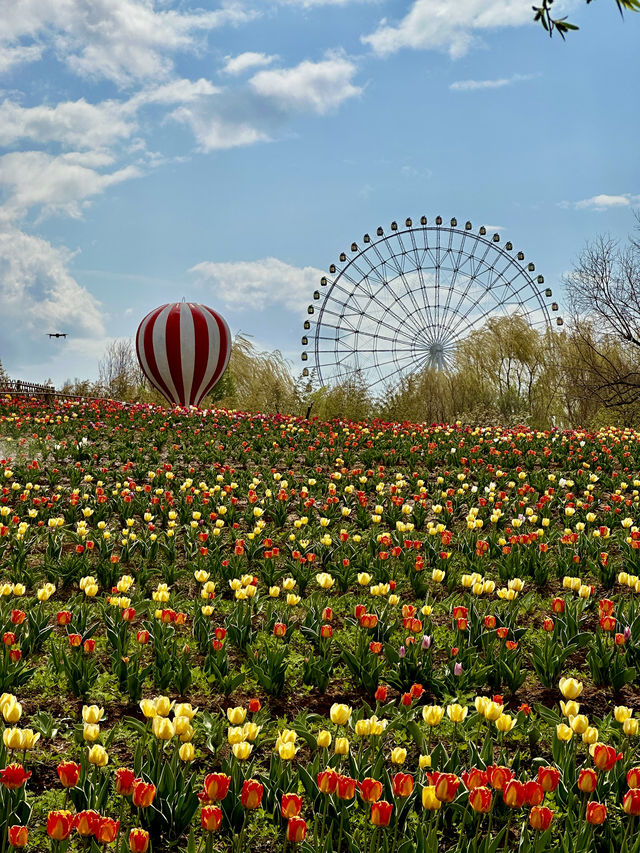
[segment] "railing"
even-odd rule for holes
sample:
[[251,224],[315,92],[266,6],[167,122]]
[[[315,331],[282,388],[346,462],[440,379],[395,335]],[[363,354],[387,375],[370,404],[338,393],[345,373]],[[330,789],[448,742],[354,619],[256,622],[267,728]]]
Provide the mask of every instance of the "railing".
[[58,392],[53,385],[47,385],[16,380],[7,380],[5,381],[0,381],[0,397],[5,396],[41,397],[49,404],[53,402],[54,398],[58,399],[77,400],[91,400],[113,402],[112,398],[97,396],[91,396]]
[[47,385],[28,382],[24,382],[20,380],[9,380],[5,381],[0,381],[0,395],[25,396],[43,396],[49,398],[53,397],[56,393],[55,388],[51,385]]

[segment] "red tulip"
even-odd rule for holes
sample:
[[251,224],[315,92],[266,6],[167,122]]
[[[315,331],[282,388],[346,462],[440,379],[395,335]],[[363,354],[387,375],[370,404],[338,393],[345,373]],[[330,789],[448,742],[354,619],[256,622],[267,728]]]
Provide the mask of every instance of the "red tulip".
[[117,821],[109,817],[100,817],[97,823],[94,834],[98,843],[105,844],[112,843],[118,835],[120,824],[120,820]]
[[580,791],[584,793],[591,793],[596,790],[598,779],[596,772],[590,768],[580,769],[577,784],[577,786]]
[[565,610],[566,603],[564,599],[556,597],[552,601],[552,611],[557,614],[562,614]]
[[554,792],[556,789],[559,783],[561,775],[559,770],[550,766],[542,766],[538,768],[538,775],[537,780],[540,784],[544,792]]
[[513,779],[513,772],[508,767],[493,765],[487,768],[487,775],[489,785],[496,790],[502,791],[508,782]]
[[331,625],[322,625],[320,629],[320,636],[324,639],[331,639],[333,635],[333,629]]
[[141,630],[137,632],[136,637],[138,644],[143,645],[148,644],[150,638],[150,634],[148,630]]
[[488,783],[488,776],[487,771],[483,771],[478,768],[471,768],[468,772],[464,771],[461,775],[462,780],[465,785],[470,791],[479,787],[485,787]]
[[493,615],[488,615],[484,617],[484,627],[489,630],[495,629],[496,625],[496,617]]
[[47,822],[47,833],[53,840],[57,841],[66,840],[69,836],[73,828],[74,816],[69,810],[53,810],[48,813]]
[[206,776],[204,780],[204,791],[208,800],[214,802],[218,802],[224,800],[228,793],[231,781],[231,777],[223,773],[211,773]]
[[9,844],[15,848],[22,848],[26,846],[28,841],[28,829],[26,826],[14,825],[8,828],[8,836]]
[[57,624],[61,626],[65,626],[69,624],[72,618],[72,612],[64,610],[57,613]]
[[283,623],[277,621],[274,625],[273,632],[276,637],[284,637],[287,631],[287,626]]
[[377,688],[375,694],[375,698],[377,702],[383,703],[387,701],[388,688],[382,685]]
[[613,747],[603,744],[598,744],[595,748],[593,758],[595,766],[600,770],[606,772],[610,771],[614,766],[616,762],[622,758],[622,753],[617,754]]
[[16,637],[15,633],[11,632],[5,632],[3,635],[3,642],[6,646],[10,646],[14,645],[16,641]]
[[356,780],[346,776],[339,776],[337,784],[337,796],[341,799],[351,799],[355,796]]
[[512,779],[505,786],[503,790],[503,799],[505,804],[512,808],[519,808],[525,803],[526,797],[526,792],[525,785],[518,780]]
[[61,784],[66,788],[75,787],[78,782],[81,770],[81,765],[71,761],[63,761],[57,766],[57,771]]
[[371,804],[371,821],[374,826],[381,826],[385,827],[389,825],[390,820],[393,809],[393,805],[383,800]]
[[408,797],[412,794],[414,787],[413,775],[399,772],[393,777],[392,782],[393,795],[397,798],[404,798]]
[[534,830],[540,831],[544,831],[548,829],[551,823],[553,817],[553,813],[548,807],[532,806],[529,817],[529,823]]
[[74,818],[74,826],[78,834],[84,837],[94,835],[100,816],[98,812],[94,810],[84,810],[77,813]]
[[627,773],[626,778],[627,783],[630,788],[640,788],[640,767],[635,767],[630,769]]
[[487,787],[481,785],[470,790],[469,795],[469,803],[474,811],[484,814],[490,810],[492,802],[492,791]]
[[319,790],[323,793],[328,794],[332,794],[335,792],[338,782],[338,775],[336,771],[331,769],[327,769],[317,774],[317,782]]
[[553,631],[554,627],[554,622],[552,618],[547,616],[544,620],[543,625],[543,629],[548,632],[549,632]]
[[68,637],[69,645],[72,647],[79,647],[82,642],[82,638],[80,634],[69,634]]
[[525,783],[525,803],[530,806],[540,806],[544,799],[544,790],[542,786],[539,782],[533,780]]
[[145,808],[151,805],[155,797],[156,789],[152,783],[146,783],[141,779],[135,779],[133,783],[133,791],[132,802],[134,806],[141,808]]
[[305,820],[297,816],[289,819],[287,826],[287,833],[286,837],[288,842],[295,843],[301,843],[305,838],[307,830],[307,825]]
[[627,815],[634,816],[640,815],[640,789],[634,788],[626,792],[623,799],[623,809]]
[[148,832],[140,828],[135,828],[130,831],[129,838],[129,848],[132,853],[146,853],[149,846],[150,836]]
[[135,774],[133,770],[126,768],[118,768],[115,773],[116,781],[115,788],[117,793],[123,796],[129,796],[133,793],[133,789],[135,780]]
[[286,793],[282,795],[281,806],[281,816],[288,819],[299,815],[302,807],[302,799],[298,794],[292,793]]
[[214,832],[218,830],[222,821],[222,811],[220,807],[213,805],[203,805],[201,808],[201,825],[204,830],[210,832]]
[[366,777],[363,781],[357,784],[362,798],[365,802],[374,803],[379,800],[382,794],[382,784],[381,782],[370,777]]
[[261,708],[261,704],[259,699],[255,698],[250,699],[248,708],[251,713],[255,713],[259,712]]
[[606,806],[596,801],[592,801],[588,803],[586,811],[586,819],[588,823],[595,825],[601,825],[606,820],[607,814]]
[[436,772],[428,775],[429,780],[431,785],[435,786],[435,795],[440,802],[451,802],[455,798],[457,790],[461,781],[459,777],[452,773],[446,773]]
[[259,808],[261,804],[264,790],[263,785],[253,779],[244,780],[241,793],[241,804],[244,808],[254,810]]
[[4,769],[0,771],[0,783],[10,790],[15,790],[23,786],[32,774],[30,770],[28,773],[20,763],[12,763]]
[[600,627],[605,631],[609,632],[614,630],[616,625],[616,621],[615,617],[611,616],[601,616],[600,621]]

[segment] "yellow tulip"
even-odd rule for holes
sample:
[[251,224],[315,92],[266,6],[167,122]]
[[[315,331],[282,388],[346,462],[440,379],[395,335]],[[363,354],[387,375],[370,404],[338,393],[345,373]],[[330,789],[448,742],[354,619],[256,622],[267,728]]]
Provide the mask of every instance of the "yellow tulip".
[[237,726],[242,725],[245,721],[247,712],[245,708],[239,706],[237,707],[227,709],[227,717],[229,721],[232,725]]
[[589,726],[588,716],[581,714],[570,718],[570,726],[574,733],[582,735],[587,729]]
[[432,763],[430,755],[421,754],[419,757],[419,765],[420,769],[426,769],[430,768]]
[[432,785],[423,787],[422,792],[422,805],[425,810],[439,810],[441,807],[441,803],[436,796],[435,791],[435,786]]
[[489,701],[486,707],[485,713],[484,715],[487,720],[492,721],[497,721],[503,713],[503,707],[502,705],[492,701]]
[[167,717],[171,710],[174,704],[167,696],[159,696],[154,699],[155,712],[157,716],[163,717]]
[[338,755],[348,755],[349,751],[349,740],[345,737],[337,737],[335,743],[334,752]]
[[189,742],[188,742],[181,745],[179,749],[179,756],[182,761],[188,762],[193,761],[195,754],[193,745]]
[[556,731],[558,739],[562,741],[567,742],[571,739],[573,735],[573,731],[570,727],[563,723],[556,726]]
[[327,748],[330,746],[332,738],[330,732],[326,730],[321,730],[318,734],[317,740],[317,744],[318,748]]
[[144,716],[148,719],[156,717],[156,711],[155,704],[154,700],[142,699],[139,704]]
[[7,723],[15,723],[19,721],[22,713],[22,708],[21,703],[16,700],[14,696],[2,706],[2,712],[4,719]]
[[294,742],[282,742],[279,744],[278,751],[279,757],[283,760],[292,760],[296,753],[296,747]]
[[464,707],[457,703],[454,703],[447,706],[447,713],[452,722],[457,723],[461,723],[466,717],[468,712],[468,708],[466,706]]
[[104,715],[103,708],[96,705],[85,706],[82,708],[82,718],[85,723],[95,724],[101,721]]
[[400,747],[395,747],[391,753],[391,759],[392,763],[397,764],[404,764],[407,754],[407,749]]
[[634,737],[638,735],[639,723],[637,719],[633,718],[629,718],[623,722],[623,730],[625,735]]
[[622,724],[631,717],[633,713],[632,709],[625,706],[614,706],[614,714],[615,718],[618,723]]
[[352,713],[352,709],[346,704],[342,704],[334,703],[330,709],[330,720],[336,725],[346,725]]
[[245,741],[233,744],[232,749],[234,756],[239,760],[244,760],[248,759],[251,754],[253,747],[250,743]]
[[368,719],[361,719],[356,722],[355,727],[355,734],[360,737],[366,737],[370,736],[371,732],[371,721]]
[[583,684],[574,678],[567,678],[561,677],[559,683],[559,687],[561,692],[565,699],[577,699],[581,694],[583,690]]
[[104,747],[98,744],[93,745],[88,752],[88,762],[99,767],[104,767],[108,762],[108,755]]
[[593,744],[597,742],[599,734],[597,727],[589,726],[582,735],[582,739],[583,743],[588,744]]
[[580,704],[572,700],[565,703],[563,700],[560,700],[560,704],[562,712],[564,716],[569,717],[577,716],[579,713]]
[[153,717],[152,728],[153,734],[160,740],[168,741],[174,737],[175,733],[175,728],[172,722],[165,717],[159,716]]
[[15,728],[5,728],[3,735],[3,741],[5,746],[9,749],[16,750],[20,750],[24,749],[24,735],[22,730],[14,727]]
[[444,708],[440,706],[435,705],[431,706],[424,706],[422,712],[424,721],[430,726],[435,727],[440,723],[444,715]]
[[96,724],[92,723],[85,723],[83,729],[83,739],[87,742],[94,742],[98,739],[100,732],[100,726]]
[[501,732],[509,732],[515,727],[516,723],[516,719],[511,716],[512,715],[502,713],[496,720],[495,722],[497,729]]
[[246,740],[246,736],[245,731],[243,726],[238,727],[229,727],[227,737],[228,743],[232,745],[242,742]]
[[173,706],[173,712],[175,717],[187,717],[190,721],[197,714],[198,708],[194,709],[190,703],[179,703]]

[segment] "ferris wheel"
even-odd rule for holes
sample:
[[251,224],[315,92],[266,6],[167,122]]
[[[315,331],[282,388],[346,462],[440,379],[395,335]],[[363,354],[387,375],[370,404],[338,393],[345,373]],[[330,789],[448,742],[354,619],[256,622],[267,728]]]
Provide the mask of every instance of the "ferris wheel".
[[[319,382],[342,381],[358,375],[367,387],[379,390],[399,377],[428,368],[447,370],[452,367],[457,343],[492,318],[518,316],[536,329],[552,328],[552,314],[559,309],[541,274],[534,277],[535,265],[508,242],[501,246],[499,234],[488,235],[484,225],[475,233],[469,220],[461,227],[453,217],[447,227],[439,215],[430,225],[424,215],[415,226],[409,217],[403,226],[393,221],[388,234],[379,226],[374,237],[365,233],[362,246],[352,242],[349,252],[341,252],[338,264],[332,264],[314,294],[304,326],[302,361],[313,360],[311,369]],[[309,365],[304,365],[303,376],[310,376]],[[562,325],[564,320],[558,316],[555,324]]]

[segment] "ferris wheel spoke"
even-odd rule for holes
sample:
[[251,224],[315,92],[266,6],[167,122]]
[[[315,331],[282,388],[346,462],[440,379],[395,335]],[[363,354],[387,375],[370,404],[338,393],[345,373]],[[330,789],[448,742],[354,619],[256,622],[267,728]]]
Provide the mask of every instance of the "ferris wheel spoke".
[[427,226],[424,220],[421,227],[412,227],[384,235],[357,252],[343,267],[329,284],[316,318],[304,324],[312,331],[315,353],[315,373],[321,382],[331,376],[344,380],[357,379],[372,388],[389,387],[400,377],[428,369],[449,370],[455,361],[456,342],[492,317],[518,315],[533,327],[550,327],[550,314],[542,294],[524,267],[490,239],[455,227]]
[[475,236],[474,251],[479,245],[483,247],[483,254],[477,258],[472,252],[467,258],[470,268],[470,274],[468,278],[466,287],[453,310],[454,315],[460,313],[460,308],[464,303],[474,282],[478,282],[481,287],[482,283],[480,276],[481,271],[486,267],[485,260],[489,251],[491,244],[481,240],[478,236]]
[[[385,312],[390,314],[399,324],[404,325],[408,323],[414,327],[417,334],[419,329],[414,320],[406,315],[396,314],[389,305],[382,301],[381,297],[388,288],[388,283],[383,280],[376,292],[369,292],[371,302],[381,307]],[[348,279],[354,286],[354,291],[358,286],[358,282],[348,277]]]

